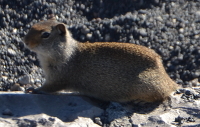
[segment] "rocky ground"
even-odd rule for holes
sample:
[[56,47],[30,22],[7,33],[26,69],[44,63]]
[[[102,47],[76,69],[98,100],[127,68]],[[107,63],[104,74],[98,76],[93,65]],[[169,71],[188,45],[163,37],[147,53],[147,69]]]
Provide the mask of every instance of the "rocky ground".
[[[23,37],[31,26],[32,25],[40,20],[46,19],[49,14],[54,14],[60,22],[66,23],[74,38],[80,41],[112,41],[133,43],[143,45],[153,49],[162,56],[164,65],[170,77],[183,87],[195,87],[197,92],[200,85],[200,45],[199,41],[200,37],[200,0],[92,0],[25,0],[18,0],[12,1],[0,0],[0,82],[0,91],[4,91],[23,90],[30,86],[37,87],[41,85],[44,81],[41,68],[35,54],[26,48],[23,43]],[[103,114],[105,120],[103,120],[106,126],[113,124],[109,119],[109,115]],[[185,96],[182,98],[190,98],[190,100],[198,101],[198,93],[191,97]],[[176,115],[178,121],[184,121],[186,119]],[[121,109],[115,107],[113,112],[116,112]],[[110,109],[109,105],[104,111]],[[123,122],[123,117],[119,120]],[[196,118],[200,118],[198,115]],[[133,119],[128,119],[133,121]]]
[[143,104],[129,103],[120,104],[120,103],[111,102],[106,104],[104,103],[92,100],[86,97],[62,94],[60,95],[42,95],[26,94],[22,92],[0,92],[0,126],[9,127],[76,127],[140,127],[174,127],[178,126],[187,127],[200,127],[200,100],[197,99],[200,98],[198,93],[191,89],[181,89],[174,95],[172,95],[171,104],[167,103],[162,104],[150,103]]

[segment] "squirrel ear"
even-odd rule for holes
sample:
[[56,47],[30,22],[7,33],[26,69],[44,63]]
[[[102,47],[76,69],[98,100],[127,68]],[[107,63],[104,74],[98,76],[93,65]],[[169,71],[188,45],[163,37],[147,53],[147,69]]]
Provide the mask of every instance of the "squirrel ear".
[[65,24],[61,24],[63,23],[59,24],[56,26],[56,27],[60,35],[65,35],[66,33],[66,29]]

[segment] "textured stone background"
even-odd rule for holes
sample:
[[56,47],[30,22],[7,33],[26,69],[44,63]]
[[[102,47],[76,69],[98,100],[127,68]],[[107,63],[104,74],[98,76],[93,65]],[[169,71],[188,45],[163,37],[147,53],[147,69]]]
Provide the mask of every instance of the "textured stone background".
[[19,83],[22,87],[26,87],[26,84],[30,84],[36,87],[41,85],[44,81],[42,74],[42,71],[39,66],[39,63],[34,53],[28,50],[24,45],[22,39],[32,25],[40,20],[46,19],[49,14],[55,14],[58,20],[67,24],[75,39],[79,41],[107,41],[128,42],[143,45],[153,49],[162,56],[165,68],[172,79],[184,86],[195,86],[200,85],[198,81],[200,80],[200,45],[199,41],[200,35],[200,12],[199,8],[200,4],[199,0],[117,0],[38,0],[18,0],[12,1],[0,0],[0,64],[1,73],[0,86],[0,90],[6,91],[10,89],[15,83]]

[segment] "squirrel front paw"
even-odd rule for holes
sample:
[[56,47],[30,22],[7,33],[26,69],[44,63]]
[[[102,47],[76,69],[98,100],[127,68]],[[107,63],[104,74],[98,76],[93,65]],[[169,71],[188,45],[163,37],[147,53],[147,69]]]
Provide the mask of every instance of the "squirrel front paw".
[[31,87],[27,89],[26,88],[25,93],[38,94],[45,94],[45,92],[39,90],[32,87]]
[[34,93],[32,92],[36,89],[32,87],[30,87],[24,91],[26,92],[24,93]]

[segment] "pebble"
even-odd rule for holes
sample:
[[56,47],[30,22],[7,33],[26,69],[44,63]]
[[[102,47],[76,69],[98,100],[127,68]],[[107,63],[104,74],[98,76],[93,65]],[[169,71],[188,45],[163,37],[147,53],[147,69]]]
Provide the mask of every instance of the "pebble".
[[16,53],[13,49],[9,48],[8,51],[8,55],[13,56],[17,55],[16,54]]
[[187,90],[185,92],[186,95],[192,95],[193,93],[191,91]]
[[140,29],[139,30],[140,35],[144,36],[148,36],[147,35],[146,29],[142,28]]
[[196,94],[195,96],[194,94],[194,99],[200,99],[200,94]]
[[90,32],[90,28],[89,30],[86,26],[83,26],[83,28],[81,30],[82,33],[85,34],[86,34]]
[[175,118],[175,122],[178,122],[178,125],[180,125],[184,123],[185,122],[185,118],[180,116],[179,116]]
[[157,20],[161,22],[163,21],[163,18],[160,16],[159,16],[155,18],[157,19]]
[[29,84],[33,84],[34,82],[33,78],[31,78],[33,77],[29,75],[26,75],[19,77],[19,81],[18,82],[23,85]]
[[200,11],[196,11],[195,14],[200,17]]
[[15,27],[13,30],[13,34],[17,34],[17,29]]
[[82,3],[80,7],[83,11],[85,9],[85,5],[83,4]]
[[94,122],[99,125],[102,126],[103,125],[101,121],[101,118],[99,117],[95,117]]
[[193,79],[191,82],[193,87],[194,86],[200,86],[200,84],[198,80],[198,78]]
[[106,34],[105,37],[105,41],[110,41],[110,34]]
[[184,29],[182,28],[180,28],[179,31],[180,33],[184,33]]
[[2,115],[13,116],[13,114],[11,110],[7,108],[8,109],[5,109],[2,113]]
[[90,33],[89,32],[86,36],[88,40],[91,40],[92,38],[92,34]]
[[13,85],[12,85],[10,89],[12,91],[24,91],[26,90],[17,83]]
[[195,119],[192,117],[188,117],[187,120],[187,122],[195,122]]

